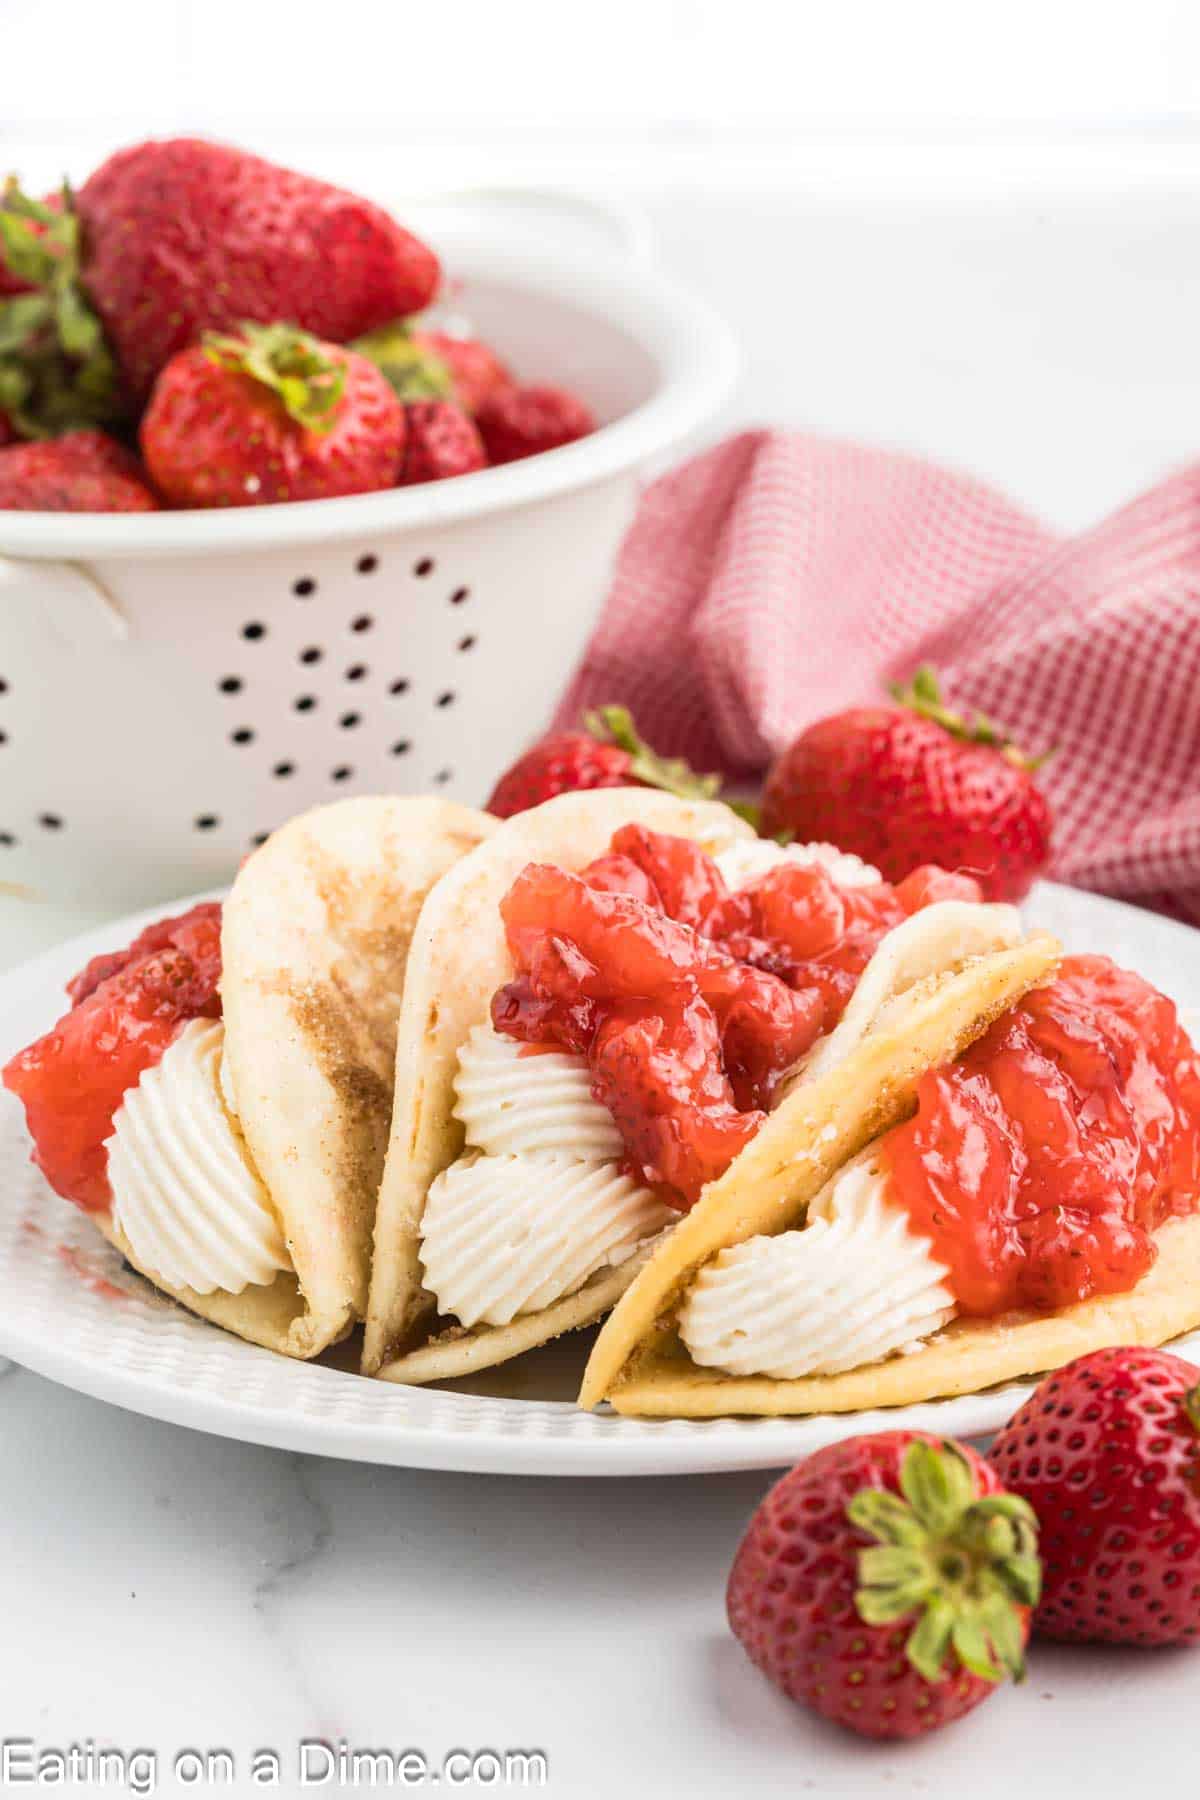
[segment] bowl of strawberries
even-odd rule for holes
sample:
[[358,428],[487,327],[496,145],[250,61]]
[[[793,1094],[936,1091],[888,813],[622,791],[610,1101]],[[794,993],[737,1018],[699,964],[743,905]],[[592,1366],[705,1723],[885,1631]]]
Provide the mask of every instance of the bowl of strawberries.
[[583,650],[647,467],[715,412],[737,365],[727,329],[646,262],[480,216],[479,207],[438,208],[429,242],[372,202],[230,147],[182,138],[118,151],[78,188],[36,197],[9,180],[0,202],[0,876],[57,896],[120,903],[217,881],[284,816],[351,791],[432,791],[476,801],[553,705]]

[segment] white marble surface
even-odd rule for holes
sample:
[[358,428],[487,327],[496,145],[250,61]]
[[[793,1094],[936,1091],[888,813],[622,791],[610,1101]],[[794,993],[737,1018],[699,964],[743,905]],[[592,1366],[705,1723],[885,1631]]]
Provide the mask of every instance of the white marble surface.
[[[542,1482],[370,1469],[214,1440],[100,1406],[10,1367],[0,1381],[0,1486],[3,1496],[3,1735],[60,1747],[88,1739],[158,1753],[158,1792],[181,1793],[170,1763],[181,1748],[231,1749],[241,1768],[235,1786],[191,1791],[248,1792],[249,1752],[271,1746],[284,1758],[281,1791],[294,1794],[296,1745],[306,1736],[424,1751],[435,1764],[450,1747],[543,1749],[554,1795],[923,1794],[954,1787],[978,1797],[1069,1791],[1084,1770],[1095,1795],[1125,1794],[1147,1780],[1181,1793],[1200,1664],[1192,1655],[1039,1652],[1031,1680],[939,1739],[901,1751],[859,1747],[784,1704],[749,1668],[725,1630],[721,1600],[727,1564],[765,1476],[634,1482]],[[860,170],[857,188],[794,169],[795,181],[659,189],[650,197],[666,260],[726,308],[748,343],[747,381],[731,418],[772,417],[917,444],[992,474],[1063,525],[1079,525],[1196,444],[1195,187],[1177,180],[1041,184],[1028,166],[1024,177],[885,192]],[[93,921],[92,915],[0,892],[0,967]]]

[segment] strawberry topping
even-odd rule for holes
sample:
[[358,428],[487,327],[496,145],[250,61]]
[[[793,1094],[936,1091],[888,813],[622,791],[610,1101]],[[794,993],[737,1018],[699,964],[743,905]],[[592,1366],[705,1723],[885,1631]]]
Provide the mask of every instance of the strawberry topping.
[[110,1204],[105,1143],[125,1094],[161,1056],[190,1019],[220,1017],[220,905],[212,901],[149,927],[123,952],[94,958],[67,987],[73,1006],[47,1035],[16,1055],[2,1071],[3,1084],[22,1100],[34,1146],[33,1159],[57,1193],[90,1211],[106,1211]]
[[964,1314],[993,1315],[1015,1307],[1056,1310],[1093,1296],[1126,1292],[1148,1271],[1157,1255],[1151,1234],[1167,1217],[1192,1211],[1200,1194],[1200,1060],[1177,1020],[1174,1005],[1143,980],[1098,956],[1077,956],[1064,961],[1058,980],[1027,995],[955,1064],[923,1077],[917,1115],[882,1141],[893,1196],[905,1206],[914,1227],[949,1270],[949,1284]]
[[[531,865],[517,879],[500,906],[517,975],[493,997],[494,1028],[526,1044],[553,1044],[589,1059],[595,1095],[608,1107],[621,1131],[633,1173],[659,1190],[667,1203],[686,1211],[706,1184],[718,1178],[758,1129],[788,1070],[838,1019],[880,937],[922,899],[915,889],[905,898],[884,883],[843,891],[823,869],[785,862],[742,891],[730,892],[716,865],[694,842],[630,825],[616,832],[608,851],[577,876],[548,865]],[[923,891],[938,893],[931,873]]]

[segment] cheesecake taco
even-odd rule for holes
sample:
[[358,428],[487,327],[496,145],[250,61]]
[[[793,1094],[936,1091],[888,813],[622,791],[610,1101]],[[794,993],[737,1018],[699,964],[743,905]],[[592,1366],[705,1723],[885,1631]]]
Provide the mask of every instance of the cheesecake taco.
[[1058,958],[1053,941],[1036,935],[882,1011],[845,1060],[795,1088],[747,1153],[704,1197],[639,1274],[596,1341],[580,1395],[585,1406],[606,1398],[622,1414],[672,1417],[836,1413],[927,1402],[1045,1371],[1108,1344],[1161,1344],[1200,1322],[1200,1062],[1171,1002],[1140,978],[1095,955]]
[[295,1357],[310,1358],[348,1333],[365,1312],[373,1212],[391,1117],[396,1028],[413,930],[425,895],[450,868],[495,828],[488,816],[437,798],[360,798],[301,815],[271,835],[244,863],[224,904],[209,901],[147,927],[126,950],[94,959],[68,987],[71,1008],[48,1034],[9,1061],[3,1081],[24,1103],[36,1162],[58,1193],[75,1202],[136,1270],[189,1309],[251,1341]]
[[1021,943],[1021,924],[1012,907],[982,905],[975,882],[930,867],[894,888],[864,863],[827,845],[783,845],[758,838],[724,805],[631,788],[567,794],[509,820],[431,893],[416,930],[398,1033],[395,1111],[377,1213],[363,1370],[401,1383],[462,1377],[602,1318],[654,1263],[714,1183],[738,1182],[795,1093],[850,1057],[870,1024],[916,988]]

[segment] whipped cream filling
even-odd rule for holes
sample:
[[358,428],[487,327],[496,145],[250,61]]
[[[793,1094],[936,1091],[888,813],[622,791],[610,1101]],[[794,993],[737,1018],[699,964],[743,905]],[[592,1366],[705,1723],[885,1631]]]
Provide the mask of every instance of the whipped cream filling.
[[492,1156],[533,1154],[549,1150],[589,1161],[619,1161],[624,1155],[623,1143],[608,1108],[592,1097],[590,1072],[583,1057],[551,1049],[533,1050],[483,1024],[475,1028],[459,1053],[455,1110],[470,1144]]
[[837,885],[847,888],[875,885],[883,880],[878,870],[853,854],[844,852],[834,845],[818,842],[783,846],[771,839],[738,839],[712,858],[730,888],[735,889],[745,886],[783,864],[823,867]]
[[539,1310],[576,1291],[597,1271],[629,1261],[646,1239],[663,1229],[676,1215],[612,1163],[585,1162],[556,1152],[462,1157],[434,1181],[426,1201],[421,1255],[426,1285],[463,1326],[507,1324],[519,1314]]
[[600,1269],[619,1266],[677,1216],[650,1191],[622,1172],[623,1145],[609,1111],[592,1097],[590,1073],[584,1058],[554,1049],[529,1051],[484,1023],[476,1027],[460,1050],[453,1111],[465,1129],[468,1151],[432,1183],[422,1216],[420,1254],[426,1288],[436,1297],[439,1311],[466,1326],[507,1324],[520,1314],[541,1310],[577,1290]]
[[889,1197],[884,1167],[868,1152],[843,1167],[812,1202],[806,1226],[771,1237],[759,1236],[721,1252],[697,1277],[679,1312],[679,1334],[695,1362],[738,1376],[760,1375],[778,1379],[833,1374],[915,1349],[954,1316],[957,1306],[946,1282],[947,1270],[933,1257],[930,1242],[912,1232],[906,1211]]
[[235,1295],[251,1285],[264,1285],[293,1267],[279,1219],[227,1102],[222,1084],[224,1026],[220,1021],[194,1020],[187,1024],[159,1061],[126,1094],[106,1144],[113,1219],[143,1270],[173,1287],[187,1287],[200,1294],[222,1290]]

